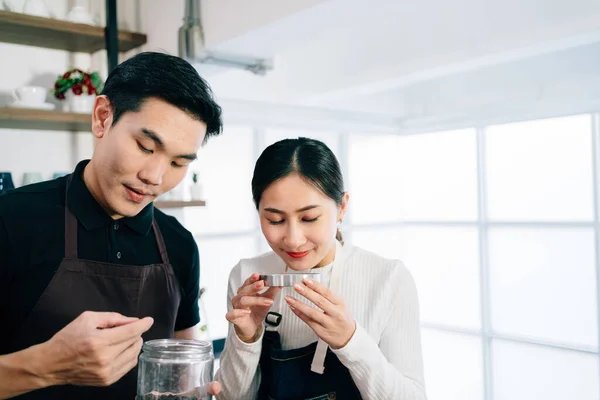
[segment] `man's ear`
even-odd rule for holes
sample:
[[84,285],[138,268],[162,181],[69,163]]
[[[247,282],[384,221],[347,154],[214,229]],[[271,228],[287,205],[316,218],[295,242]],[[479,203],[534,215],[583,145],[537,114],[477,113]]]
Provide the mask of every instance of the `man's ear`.
[[100,95],[96,97],[93,109],[92,116],[92,132],[97,139],[102,138],[110,128],[112,124],[113,116],[112,110],[112,106],[107,96],[103,95]]

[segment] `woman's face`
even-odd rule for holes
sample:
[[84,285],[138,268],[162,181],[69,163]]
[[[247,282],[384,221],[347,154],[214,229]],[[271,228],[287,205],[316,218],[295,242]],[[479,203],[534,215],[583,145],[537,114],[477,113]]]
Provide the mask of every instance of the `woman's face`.
[[324,266],[332,262],[335,254],[335,237],[337,229],[337,223],[343,219],[349,195],[345,194],[340,207],[334,201],[297,174],[291,174],[273,183],[263,192],[259,206],[259,214],[262,231],[266,240],[270,246],[286,263],[291,268],[298,271]]

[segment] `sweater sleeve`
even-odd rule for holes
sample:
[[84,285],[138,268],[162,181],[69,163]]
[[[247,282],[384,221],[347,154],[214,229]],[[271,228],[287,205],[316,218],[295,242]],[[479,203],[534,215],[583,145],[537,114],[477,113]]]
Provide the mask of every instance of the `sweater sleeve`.
[[394,290],[395,296],[390,304],[392,311],[378,344],[359,324],[354,335],[345,347],[333,351],[348,369],[363,398],[367,399],[426,400],[421,346],[419,306],[416,287],[410,272],[400,263],[397,278],[393,280],[398,290]]
[[[222,384],[222,392],[216,398],[220,400],[252,400],[256,398],[260,383],[260,373],[259,364],[262,347],[262,340],[264,331],[256,342],[248,344],[239,339],[232,324],[230,323],[227,337],[223,351],[220,358],[220,367],[215,376],[215,380]],[[241,266],[239,263],[232,271],[229,278],[229,282],[227,300],[227,310],[232,311],[231,299],[237,292],[237,288],[246,280],[241,278]]]

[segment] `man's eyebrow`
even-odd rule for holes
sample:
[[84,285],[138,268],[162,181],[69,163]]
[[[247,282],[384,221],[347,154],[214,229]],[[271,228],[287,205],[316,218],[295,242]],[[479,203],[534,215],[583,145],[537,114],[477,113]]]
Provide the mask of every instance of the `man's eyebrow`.
[[179,155],[175,157],[177,158],[181,158],[186,159],[191,161],[195,161],[197,159],[197,155],[195,154],[182,154],[184,155]]
[[153,140],[158,146],[163,147],[164,147],[163,141],[162,141],[157,133],[147,128],[142,128],[141,130],[144,135]]

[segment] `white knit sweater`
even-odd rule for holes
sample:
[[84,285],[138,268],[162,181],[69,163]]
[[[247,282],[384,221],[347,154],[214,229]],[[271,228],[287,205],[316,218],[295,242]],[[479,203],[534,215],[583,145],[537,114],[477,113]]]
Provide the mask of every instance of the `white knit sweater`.
[[[426,400],[419,323],[419,310],[417,292],[412,276],[400,261],[386,259],[355,246],[345,245],[336,257],[343,257],[336,263],[339,278],[336,287],[340,288],[338,294],[345,302],[357,323],[356,333],[345,347],[333,351],[348,369],[363,399],[400,400]],[[254,343],[248,344],[240,341],[230,323],[229,333],[220,361],[220,367],[215,377],[224,387],[218,399],[236,400],[255,399],[261,380],[259,362],[262,345],[262,336]],[[316,334],[290,310],[285,301],[279,301],[287,295],[311,304],[291,288],[284,288],[275,300],[272,311],[277,311],[283,315],[281,323],[277,329],[281,336],[283,349],[292,349],[305,346],[318,340]],[[231,299],[245,280],[253,273],[281,273],[285,271],[285,261],[271,252],[254,258],[241,260],[230,273],[227,301],[228,310],[231,310]],[[322,282],[329,286],[332,265],[310,271],[322,273]]]

